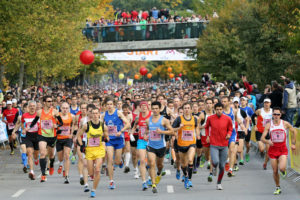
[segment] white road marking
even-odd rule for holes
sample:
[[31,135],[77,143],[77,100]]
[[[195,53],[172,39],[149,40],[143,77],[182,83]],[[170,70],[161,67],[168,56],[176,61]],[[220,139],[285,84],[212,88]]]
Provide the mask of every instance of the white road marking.
[[22,189],[18,190],[14,195],[13,193],[12,197],[15,198],[19,197],[22,193],[26,191],[25,189]]
[[169,170],[165,170],[166,174],[167,175],[171,175],[171,171]]
[[167,192],[170,193],[174,193],[174,187],[171,185],[167,185]]

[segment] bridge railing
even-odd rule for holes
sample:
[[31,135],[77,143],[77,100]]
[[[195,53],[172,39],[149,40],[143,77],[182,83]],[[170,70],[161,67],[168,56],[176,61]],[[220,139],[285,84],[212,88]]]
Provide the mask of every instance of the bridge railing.
[[199,38],[209,21],[200,21],[198,22],[186,22],[180,23],[176,22],[172,23],[166,23],[144,24],[116,25],[104,26],[99,26],[87,27],[82,30],[82,33],[89,39],[96,43],[113,42],[137,41],[150,40],[180,39],[191,38]]

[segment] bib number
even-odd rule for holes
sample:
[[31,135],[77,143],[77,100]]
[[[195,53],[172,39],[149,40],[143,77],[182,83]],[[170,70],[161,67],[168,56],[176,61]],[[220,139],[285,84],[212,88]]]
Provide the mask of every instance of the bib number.
[[42,120],[41,123],[41,128],[44,129],[52,129],[53,128],[53,124],[52,120]]
[[109,136],[115,136],[117,133],[117,126],[108,126],[108,132]]
[[146,131],[146,127],[142,127],[144,126],[140,127],[140,136],[143,138]]
[[37,123],[31,128],[30,129],[31,122],[29,123],[27,123],[27,128],[29,128],[28,132],[37,132],[38,131],[38,127]]
[[158,134],[156,130],[150,130],[150,139],[153,141],[159,141],[161,138],[160,134]]
[[192,130],[183,130],[182,133],[182,140],[187,141],[193,141],[194,137],[193,139],[193,135],[194,131]]
[[10,130],[14,129],[15,125],[14,123],[8,123],[8,129]]
[[275,143],[280,143],[284,142],[285,136],[284,131],[280,130],[274,130],[276,131],[272,131],[271,138],[272,136],[272,141]]
[[61,128],[60,126],[61,134],[61,135],[65,136],[69,136],[70,134],[70,126],[62,126]]
[[90,139],[89,137],[88,143],[90,147],[96,147],[100,146],[100,138],[98,137],[94,137],[96,138],[91,137]]

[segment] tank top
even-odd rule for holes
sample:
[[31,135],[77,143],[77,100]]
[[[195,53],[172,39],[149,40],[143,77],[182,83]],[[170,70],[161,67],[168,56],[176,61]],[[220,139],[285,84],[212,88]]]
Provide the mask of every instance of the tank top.
[[[207,118],[212,115],[205,114],[207,113],[204,111],[203,111],[205,115],[205,117],[204,121],[201,125],[201,126],[205,126],[207,121]],[[206,136],[206,132],[204,127],[203,129],[200,129],[200,132],[201,136]]]
[[139,129],[139,139],[144,139],[144,135],[146,132],[147,128],[146,121],[151,115],[151,111],[149,111],[148,115],[145,116],[147,117],[143,117],[141,112],[139,115],[138,123]]
[[74,115],[76,115],[79,111],[79,106],[76,106],[78,107],[74,110],[73,111],[72,106],[70,106],[70,113]]
[[88,128],[87,137],[87,148],[89,148],[100,147],[102,144],[103,129],[103,125],[101,121],[100,124],[99,128],[95,129],[92,125],[92,122],[90,121],[88,122],[87,123]]
[[170,120],[171,118],[171,116],[167,114],[167,108],[165,105],[164,109],[160,112],[160,116],[161,115],[167,119]]
[[121,137],[124,138],[124,136],[122,133],[120,137],[116,137],[115,135],[123,128],[123,122],[119,117],[117,111],[118,111],[116,108],[114,112],[111,116],[108,112],[107,110],[105,113],[104,119],[106,126],[107,124],[108,130],[108,134],[110,139],[117,139]]
[[224,114],[230,117],[232,121],[232,126],[234,131],[235,129],[235,116],[232,108],[230,108],[230,113],[228,114],[224,112],[226,111],[223,111],[223,115]]
[[[88,121],[88,117],[87,116],[83,117],[82,117],[81,113],[78,119],[78,126],[79,130],[85,123],[86,125]],[[85,131],[82,136],[81,135],[82,141],[87,142],[87,136]]]
[[273,120],[271,120],[270,128],[269,132],[270,134],[270,138],[274,145],[273,146],[273,147],[277,147],[281,148],[282,147],[286,147],[286,131],[284,125],[283,120],[280,120],[280,121],[279,125],[275,125],[273,122]]
[[[242,117],[241,113],[241,109],[239,108],[237,112],[237,118],[241,121],[242,121],[243,124],[246,129],[247,122],[246,119]],[[239,132],[243,131],[240,125],[238,123],[237,125],[237,131]]]
[[265,126],[266,124],[271,122],[272,118],[272,110],[271,108],[269,112],[266,112],[263,107],[260,111],[261,111],[260,115],[257,118],[257,128],[260,133],[263,133],[264,131]]
[[196,140],[195,125],[195,120],[194,116],[191,116],[191,120],[187,121],[183,116],[180,116],[181,120],[181,122],[184,126],[178,130],[178,138],[177,142],[179,146],[183,146],[184,147],[189,146],[193,144],[196,144]]
[[62,116],[61,112],[60,115],[62,119],[63,123],[63,124],[64,125],[58,128],[61,132],[61,133],[57,135],[57,139],[65,139],[72,138],[71,128],[72,124],[72,117],[71,113],[68,113],[68,115],[67,119],[63,119]]
[[159,129],[163,131],[165,130],[164,126],[162,125],[162,121],[164,117],[162,116],[161,115],[159,119],[155,124],[152,120],[152,116],[150,116],[149,121],[149,137],[148,146],[149,146],[155,149],[160,149],[164,147],[166,147],[165,136],[164,134],[157,134],[156,130]]
[[42,108],[42,110],[40,118],[39,129],[39,135],[41,135],[45,137],[56,137],[56,129],[54,128],[54,124],[56,124],[56,121],[52,114],[53,110],[52,107],[49,112],[46,114]]

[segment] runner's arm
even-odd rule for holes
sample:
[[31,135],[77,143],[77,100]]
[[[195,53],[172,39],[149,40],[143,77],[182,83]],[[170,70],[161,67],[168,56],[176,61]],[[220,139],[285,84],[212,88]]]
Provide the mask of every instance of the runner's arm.
[[87,124],[85,124],[85,126],[84,124],[80,130],[79,128],[79,132],[78,130],[76,137],[79,144],[81,147],[83,145],[81,135],[82,137],[83,133],[87,130]]
[[21,117],[22,116],[18,117],[16,124],[13,130],[13,134],[14,133],[20,128],[23,123],[21,123]]
[[168,135],[175,135],[175,133],[173,129],[169,120],[165,118],[163,118],[162,123],[163,126],[166,127],[167,130],[163,131],[161,130],[157,133]]
[[267,123],[264,129],[264,131],[262,135],[261,140],[263,143],[273,145],[270,143],[273,143],[269,140],[266,140],[266,137],[269,131],[270,127],[270,123]]
[[123,132],[130,128],[130,124],[126,117],[124,116],[122,112],[118,111],[118,116],[120,117],[124,124],[124,127],[119,131],[122,132]]

